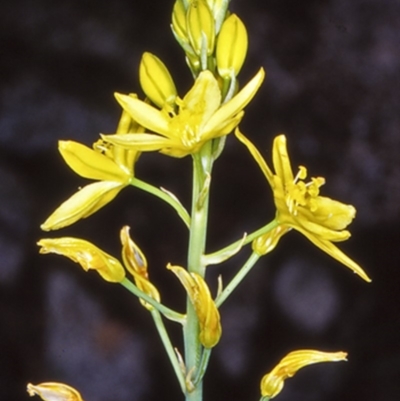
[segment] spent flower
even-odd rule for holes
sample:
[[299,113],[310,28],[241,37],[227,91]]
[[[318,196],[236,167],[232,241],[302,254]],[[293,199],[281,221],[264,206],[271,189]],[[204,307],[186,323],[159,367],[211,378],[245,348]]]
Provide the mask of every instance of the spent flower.
[[181,282],[188,294],[190,300],[196,312],[199,322],[200,328],[199,339],[202,345],[206,348],[212,348],[218,343],[222,333],[222,330],[220,322],[220,314],[211,296],[208,286],[202,277],[196,273],[190,272],[179,266],[173,266],[169,264],[167,268],[175,274]]
[[80,264],[85,271],[91,270],[95,270],[101,275],[104,280],[111,282],[121,282],[125,277],[125,270],[119,261],[115,258],[100,249],[88,241],[81,239],[69,237],[61,237],[63,238],[42,239],[37,243],[40,247],[40,253],[43,254],[53,253],[65,256],[75,262]]
[[30,396],[37,395],[41,397],[43,401],[84,401],[78,391],[71,387],[67,385],[62,383],[52,382],[47,382],[36,385],[29,383],[27,386],[27,391]]
[[288,378],[293,377],[298,370],[309,365],[322,362],[327,362],[346,361],[347,353],[343,352],[323,352],[315,350],[300,350],[291,352],[280,361],[271,372],[263,376],[261,383],[261,391],[262,397],[266,397],[268,399],[273,398],[280,393],[284,385],[284,381]]
[[[124,226],[121,230],[120,235],[122,246],[122,257],[126,270],[133,275],[137,287],[142,291],[160,303],[160,296],[158,291],[153,284],[149,281],[147,261],[143,253],[130,237],[129,232],[130,228],[128,226]],[[153,310],[152,306],[146,302],[140,299],[141,304],[149,310]]]
[[366,281],[371,281],[362,268],[332,243],[347,240],[350,236],[350,232],[344,229],[352,222],[356,212],[354,207],[319,195],[320,188],[326,181],[321,177],[312,178],[310,182],[303,182],[307,175],[306,167],[301,166],[297,175],[293,175],[286,144],[286,138],[283,134],[276,137],[273,144],[273,163],[275,171],[274,174],[255,146],[237,129],[235,133],[237,137],[248,149],[260,167],[272,189],[276,208],[276,219],[282,227],[295,229],[305,236],[316,246],[349,268]]

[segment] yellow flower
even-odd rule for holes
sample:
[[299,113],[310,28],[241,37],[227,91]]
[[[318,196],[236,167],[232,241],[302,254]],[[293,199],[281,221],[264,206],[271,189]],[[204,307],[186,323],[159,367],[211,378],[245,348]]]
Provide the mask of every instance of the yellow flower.
[[199,322],[200,329],[199,338],[202,345],[207,348],[212,348],[217,344],[221,336],[222,331],[219,312],[211,296],[208,286],[202,277],[195,273],[191,273],[179,266],[173,266],[169,264],[167,268],[175,274],[181,282],[188,294],[190,300],[196,312]]
[[27,391],[30,396],[38,395],[45,401],[83,401],[81,396],[78,391],[71,387],[67,385],[60,383],[50,382],[34,385],[30,383],[27,386]]
[[159,110],[138,99],[116,93],[116,98],[124,109],[142,126],[156,133],[157,135],[149,133],[119,135],[121,134],[102,136],[106,141],[129,149],[143,151],[154,151],[158,150],[173,157],[181,157],[198,152],[203,145],[208,141],[228,134],[237,126],[244,114],[243,109],[252,99],[264,79],[264,70],[260,69],[253,79],[235,96],[227,102],[221,105],[221,92],[217,80],[210,71],[204,71],[200,73],[192,88],[183,99],[176,99],[180,110],[176,113],[165,110]]
[[[139,155],[138,151],[122,149],[118,146],[107,144],[100,140],[94,144],[93,149],[74,141],[59,141],[59,151],[70,168],[82,177],[100,181],[85,186],[58,207],[41,226],[44,231],[55,230],[72,224],[81,219],[91,215],[108,203],[118,194],[120,190],[128,185],[134,174],[134,165]],[[122,134],[132,127],[131,118],[124,112],[118,130]]]
[[[122,257],[126,268],[133,276],[136,284],[139,289],[160,303],[160,296],[158,291],[154,285],[149,281],[147,267],[147,261],[144,255],[140,249],[132,240],[129,235],[129,226],[124,226],[121,231],[120,235],[122,246]],[[154,309],[151,305],[140,299],[141,304],[149,310]]]
[[87,271],[91,269],[95,270],[101,275],[104,280],[111,282],[121,282],[125,277],[125,270],[118,260],[101,250],[91,243],[82,239],[67,237],[61,237],[63,238],[47,239],[41,239],[37,244],[41,246],[40,253],[43,254],[53,253],[65,256],[77,263],[79,263],[84,270]]
[[297,350],[299,351],[294,351],[285,356],[272,371],[264,376],[261,381],[261,391],[262,397],[267,397],[267,399],[273,398],[280,393],[284,385],[284,380],[293,376],[300,369],[311,364],[323,362],[333,362],[346,360],[347,353],[341,352],[330,353],[313,350]]
[[298,174],[294,178],[286,146],[286,137],[282,135],[276,137],[273,146],[273,162],[275,175],[271,170],[257,149],[241,132],[237,129],[235,133],[240,141],[244,143],[260,167],[272,189],[277,210],[276,219],[282,227],[292,228],[300,232],[319,248],[349,268],[366,281],[370,282],[371,280],[360,266],[336,247],[333,243],[343,241],[350,237],[350,233],[345,229],[351,222],[355,216],[355,210],[353,206],[344,204],[326,197],[319,196],[319,189],[326,181],[321,177],[313,178],[307,184],[303,181],[307,175],[306,167],[301,166]]

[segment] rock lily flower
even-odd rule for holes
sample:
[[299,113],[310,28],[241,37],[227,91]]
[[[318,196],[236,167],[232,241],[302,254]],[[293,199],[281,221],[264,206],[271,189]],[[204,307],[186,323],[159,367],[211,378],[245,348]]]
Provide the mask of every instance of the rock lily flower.
[[244,115],[243,109],[251,100],[260,86],[264,78],[264,70],[260,69],[258,73],[232,99],[221,105],[222,100],[221,91],[216,78],[210,71],[204,71],[199,74],[193,86],[183,99],[177,98],[176,103],[178,107],[178,112],[166,109],[160,110],[139,99],[116,93],[116,98],[125,111],[143,127],[155,133],[102,135],[103,139],[115,145],[121,146],[127,149],[142,151],[160,151],[165,154],[175,157],[181,157],[198,152],[207,141],[226,135],[236,127]]
[[43,401],[84,401],[78,391],[71,387],[62,383],[50,382],[35,385],[29,383],[27,386],[27,391],[30,396],[37,395],[41,397]]
[[[82,188],[56,209],[40,227],[45,231],[56,230],[72,224],[81,219],[89,216],[111,201],[121,190],[129,184],[134,174],[134,165],[139,156],[139,152],[132,150],[127,150],[117,146],[106,144],[100,140],[94,144],[93,149],[74,141],[59,141],[59,151],[70,168],[82,177],[99,181]],[[132,131],[138,128],[132,126],[130,116],[123,112],[118,131],[122,133],[128,129]]]
[[188,294],[190,300],[196,312],[199,322],[200,328],[199,339],[202,345],[206,348],[212,348],[218,343],[222,333],[222,330],[220,322],[220,314],[211,296],[208,286],[202,277],[195,273],[191,273],[179,266],[173,266],[169,264],[167,268],[175,274],[181,282]]
[[42,239],[37,243],[40,247],[40,253],[43,254],[53,253],[65,256],[75,262],[80,264],[82,268],[86,271],[93,269],[97,271],[102,277],[104,280],[115,283],[120,282],[125,278],[125,270],[119,261],[89,242],[81,239],[69,237],[62,237],[64,238],[46,239]]
[[[349,268],[366,281],[370,282],[371,280],[360,266],[336,247],[333,243],[346,240],[350,237],[350,233],[345,229],[351,222],[355,216],[356,211],[354,207],[319,195],[320,188],[326,181],[321,177],[313,178],[307,184],[303,181],[307,175],[306,167],[301,166],[298,174],[294,178],[286,145],[286,138],[283,134],[276,137],[273,144],[273,162],[275,173],[273,173],[255,146],[237,129],[235,133],[237,137],[248,149],[260,167],[272,189],[277,210],[276,219],[285,229],[281,231],[281,236],[286,233],[288,229],[292,228],[300,232],[316,246]],[[274,238],[275,245],[279,238]]]
[[[160,303],[160,294],[156,288],[149,280],[147,265],[147,261],[144,255],[140,249],[132,240],[129,235],[129,226],[124,226],[121,231],[120,235],[122,246],[122,257],[126,268],[133,276],[137,287],[142,291]],[[153,310],[153,307],[148,303],[140,299],[143,306],[149,310]]]
[[293,376],[299,369],[312,364],[323,362],[328,362],[345,361],[346,359],[347,353],[343,352],[336,352],[332,353],[313,350],[299,350],[291,352],[282,359],[275,367],[272,371],[264,376],[261,381],[261,393],[263,398],[269,399],[273,398],[280,393],[284,385],[284,380]]

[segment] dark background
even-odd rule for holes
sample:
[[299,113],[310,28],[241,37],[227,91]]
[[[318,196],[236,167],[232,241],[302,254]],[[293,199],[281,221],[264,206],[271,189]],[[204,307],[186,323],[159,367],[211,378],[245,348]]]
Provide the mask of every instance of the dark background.
[[[262,66],[267,69],[267,80],[246,112],[241,128],[263,151],[269,161],[273,136],[285,132],[294,166],[307,165],[310,175],[328,178],[322,194],[355,205],[359,215],[350,227],[353,237],[340,246],[364,267],[374,282],[368,285],[294,232],[286,235],[272,256],[263,259],[221,310],[224,333],[205,379],[205,399],[259,400],[259,379],[288,351],[301,348],[349,351],[349,362],[309,367],[287,382],[279,399],[316,401],[353,400],[394,401],[400,393],[399,237],[400,231],[400,3],[395,0],[261,0],[232,0],[231,7],[247,25],[250,41],[248,57],[240,77],[243,84]],[[154,52],[171,68],[181,95],[186,93],[192,81],[181,52],[168,28],[173,1],[14,0],[0,4],[0,400],[27,400],[26,382],[62,381],[79,388],[86,401],[170,400],[182,398],[148,313],[121,287],[103,282],[96,273],[87,273],[62,257],[38,255],[36,241],[44,236],[75,236],[88,239],[115,256],[120,255],[119,230],[125,224],[131,225],[131,234],[149,258],[151,279],[160,289],[164,302],[183,311],[183,289],[164,267],[167,262],[184,265],[188,232],[167,205],[131,187],[124,190],[115,201],[93,216],[57,233],[43,234],[38,227],[59,204],[87,181],[75,175],[63,162],[57,151],[57,139],[73,139],[91,145],[101,132],[113,133],[120,113],[112,92],[141,92],[138,83],[138,64],[143,51]],[[215,167],[211,201],[209,251],[213,251],[268,222],[275,214],[266,181],[243,147],[231,135],[224,153]],[[191,158],[179,160],[155,154],[144,154],[135,169],[138,177],[173,191],[187,206],[190,196]],[[209,268],[213,291],[218,273],[226,283],[248,254],[248,250],[224,265]],[[179,328],[169,324],[175,345],[182,349]]]

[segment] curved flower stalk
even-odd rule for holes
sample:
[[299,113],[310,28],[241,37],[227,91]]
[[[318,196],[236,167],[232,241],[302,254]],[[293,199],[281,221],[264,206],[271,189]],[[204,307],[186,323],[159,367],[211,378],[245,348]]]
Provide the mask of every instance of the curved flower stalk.
[[[347,240],[350,236],[350,232],[345,229],[351,222],[355,216],[356,211],[354,207],[319,195],[320,188],[326,181],[321,177],[313,178],[307,184],[303,181],[307,175],[306,167],[301,166],[298,174],[294,178],[286,145],[286,138],[283,134],[276,137],[273,144],[273,162],[275,173],[273,173],[255,146],[237,129],[235,135],[248,149],[260,167],[272,189],[277,210],[276,219],[284,229],[274,232],[274,237],[272,243],[274,247],[282,235],[284,235],[291,227],[304,235],[316,246],[349,268],[366,281],[370,282],[371,280],[361,267],[336,247],[333,243]],[[265,239],[269,241],[272,239],[267,235]]]
[[313,350],[299,350],[291,352],[282,359],[275,367],[272,371],[264,376],[261,381],[261,390],[262,400],[264,399],[268,400],[278,395],[281,391],[284,385],[284,381],[288,378],[293,377],[298,370],[309,365],[322,362],[327,362],[346,361],[347,353],[343,352],[324,352]]
[[243,110],[254,96],[263,81],[265,73],[262,67],[248,84],[232,98],[227,102],[221,105],[222,99],[221,91],[216,78],[210,71],[204,71],[200,73],[193,86],[183,99],[177,98],[178,112],[160,110],[136,98],[116,93],[116,98],[125,111],[142,126],[155,133],[135,133],[108,135],[101,135],[105,141],[132,151],[160,151],[165,154],[178,158],[197,153],[205,143],[213,139],[229,134],[240,122],[244,114]]
[[[133,276],[137,287],[142,291],[158,302],[160,302],[160,294],[153,284],[149,281],[147,265],[147,261],[144,255],[140,249],[132,240],[129,235],[130,228],[128,226],[124,226],[121,230],[120,235],[122,246],[122,256],[125,267]],[[145,308],[149,310],[155,309],[151,305],[140,298],[140,301]]]
[[190,300],[196,312],[199,322],[200,328],[199,339],[202,345],[206,348],[212,348],[218,343],[222,333],[222,331],[219,312],[211,296],[208,286],[202,277],[196,273],[191,273],[179,266],[173,266],[169,264],[167,268],[175,274],[181,282],[188,294]]
[[81,239],[69,237],[61,237],[63,238],[47,239],[42,239],[37,243],[40,247],[40,253],[43,254],[53,253],[65,256],[75,262],[80,264],[85,271],[91,270],[95,270],[101,275],[104,280],[111,282],[122,282],[125,277],[125,270],[119,261],[89,242]]
[[62,383],[52,382],[47,382],[36,385],[29,383],[27,386],[27,391],[30,396],[37,395],[41,397],[43,401],[84,401],[78,391],[71,387],[67,385]]
[[[59,206],[40,227],[45,231],[56,230],[68,226],[83,218],[90,216],[112,200],[125,187],[129,185],[134,175],[134,165],[140,155],[139,151],[124,149],[117,145],[106,144],[100,140],[93,144],[93,149],[74,141],[59,141],[59,150],[65,161],[72,170],[82,177],[99,181],[82,188]],[[117,132],[121,135],[127,132],[135,132],[140,131],[140,127],[134,123],[127,113],[123,112]]]

